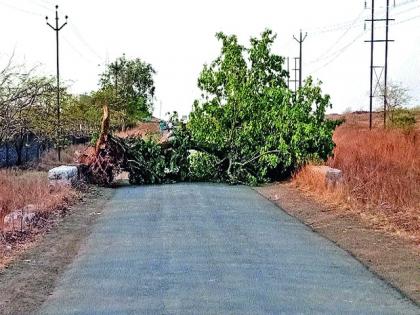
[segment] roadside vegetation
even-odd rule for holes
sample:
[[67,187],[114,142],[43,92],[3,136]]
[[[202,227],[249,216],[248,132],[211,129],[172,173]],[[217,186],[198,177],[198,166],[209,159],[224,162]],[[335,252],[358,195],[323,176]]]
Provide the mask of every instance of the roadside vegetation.
[[[335,145],[334,156],[330,158],[326,164],[343,171],[343,181],[335,187],[325,185],[325,178],[306,167],[294,175],[294,184],[310,192],[318,199],[331,203],[339,203],[341,209],[356,212],[377,226],[398,234],[402,234],[420,244],[420,147],[419,143],[420,135],[419,124],[415,125],[411,122],[419,114],[417,110],[404,110],[411,117],[408,124],[396,125],[391,121],[387,129],[383,129],[381,115],[377,114],[375,118],[376,127],[372,130],[368,129],[367,114],[346,114],[346,122],[335,131],[334,136]],[[393,114],[394,118],[398,116],[401,109],[397,109]]]
[[51,186],[44,172],[10,169],[12,170],[0,170],[0,266],[7,262],[23,246],[37,234],[43,232],[44,228],[49,226],[53,215],[55,214],[59,215],[63,211],[78,198],[79,193],[76,189],[65,186]]
[[[84,187],[71,187],[59,185],[51,185],[48,180],[46,171],[59,165],[76,163],[75,157],[85,151],[89,141],[97,135],[100,128],[103,102],[108,103],[112,114],[112,131],[120,131],[151,115],[154,86],[153,78],[154,70],[150,65],[138,59],[129,59],[123,56],[108,66],[100,77],[100,89],[83,95],[72,95],[64,81],[60,93],[61,98],[60,121],[58,126],[55,82],[53,78],[42,74],[38,67],[29,68],[25,65],[16,64],[12,56],[0,70],[0,149],[4,152],[0,156],[0,166],[7,166],[0,170],[0,263],[18,251],[21,245],[28,243],[35,235],[48,229],[59,216],[85,192]],[[34,143],[38,149],[35,156],[28,150]],[[61,159],[58,161],[57,148],[61,150]],[[10,162],[9,157],[14,155],[14,160]]]
[[44,172],[30,171],[25,171],[13,169],[11,170],[4,170],[0,171],[0,205],[2,209],[2,216],[6,215],[11,211],[24,208],[26,206],[31,205],[40,212],[47,211],[51,211],[65,204],[75,196],[75,191],[70,187],[59,185],[54,187],[50,185]]
[[[25,153],[29,144],[36,144],[38,148],[38,157],[46,150],[64,149],[70,145],[82,142],[87,142],[99,132],[103,105],[105,101],[110,105],[112,130],[116,131],[121,130],[133,125],[140,120],[151,116],[154,87],[153,77],[154,71],[150,65],[138,59],[128,59],[123,55],[108,66],[100,77],[100,88],[96,91],[81,95],[71,94],[65,82],[61,84],[60,98],[61,105],[59,126],[57,119],[56,89],[53,77],[43,75],[37,67],[29,68],[25,65],[15,64],[12,56],[0,70],[0,146],[5,148],[7,154],[1,164],[19,166],[26,162]],[[13,150],[18,158],[12,163],[8,161],[9,153]]]

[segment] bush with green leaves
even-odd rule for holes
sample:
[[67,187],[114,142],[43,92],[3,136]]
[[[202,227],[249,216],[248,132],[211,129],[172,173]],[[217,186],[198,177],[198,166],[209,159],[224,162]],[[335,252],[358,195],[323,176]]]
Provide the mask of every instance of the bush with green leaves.
[[192,181],[218,181],[219,177],[218,170],[218,161],[217,157],[208,153],[199,151],[191,150],[188,158],[189,172],[189,179]]
[[165,172],[166,168],[165,157],[162,153],[162,150],[160,146],[151,140],[146,140],[140,139],[131,138],[124,140],[127,147],[126,152],[124,169],[129,172],[129,182],[132,184],[160,184],[165,182],[166,176]]
[[406,130],[410,130],[414,128],[416,123],[416,118],[414,112],[407,109],[398,109],[393,111],[391,118],[390,116],[391,127]]
[[122,159],[122,169],[129,172],[129,181],[133,184],[156,184],[171,183],[189,180],[189,168],[188,159],[190,144],[190,138],[186,131],[185,126],[181,125],[175,132],[170,142],[162,144],[157,143],[152,139],[131,138],[118,140],[120,144],[124,149],[124,155]]

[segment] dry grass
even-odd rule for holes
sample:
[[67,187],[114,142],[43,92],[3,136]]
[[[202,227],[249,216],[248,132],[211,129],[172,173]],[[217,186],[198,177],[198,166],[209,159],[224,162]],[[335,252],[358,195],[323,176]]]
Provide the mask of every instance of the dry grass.
[[337,129],[334,135],[336,146],[333,158],[328,161],[327,165],[343,170],[344,178],[342,184],[333,189],[325,186],[323,176],[314,174],[308,166],[295,175],[294,182],[300,187],[315,192],[318,198],[339,204],[358,213],[369,220],[377,226],[407,236],[420,244],[420,158],[419,131],[414,131],[409,134],[396,130],[387,130],[376,128],[371,131],[364,124],[358,124],[353,120]]
[[60,186],[54,187],[50,186],[46,174],[42,172],[25,171],[15,170],[4,170],[0,172],[0,232],[4,227],[4,217],[11,212],[29,205],[33,205],[40,212],[50,212],[64,207],[68,202],[76,197],[76,191],[70,187]]
[[42,170],[47,171],[52,168],[62,165],[70,165],[75,163],[75,154],[78,150],[78,152],[83,152],[87,147],[87,145],[72,145],[68,147],[61,151],[61,161],[58,161],[58,156],[56,150],[51,150],[44,152],[39,160],[34,163],[35,168],[38,170]]

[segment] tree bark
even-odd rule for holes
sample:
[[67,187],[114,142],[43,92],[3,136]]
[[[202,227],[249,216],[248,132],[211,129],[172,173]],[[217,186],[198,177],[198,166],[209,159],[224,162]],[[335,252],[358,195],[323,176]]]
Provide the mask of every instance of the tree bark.
[[22,162],[23,145],[23,141],[22,137],[18,137],[15,141],[15,148],[17,157],[16,164],[18,166],[22,165],[23,160]]
[[110,122],[109,108],[108,104],[104,104],[103,107],[103,114],[101,127],[101,131],[100,135],[96,144],[95,151],[96,156],[98,156],[100,152],[101,147],[106,143],[109,132]]

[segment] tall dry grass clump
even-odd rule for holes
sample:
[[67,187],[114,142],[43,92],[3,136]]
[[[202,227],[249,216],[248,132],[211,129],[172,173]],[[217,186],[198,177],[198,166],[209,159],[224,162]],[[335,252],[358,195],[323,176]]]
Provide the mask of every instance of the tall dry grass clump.
[[343,182],[334,190],[328,189],[319,181],[323,180],[317,177],[311,172],[308,166],[295,175],[295,182],[298,186],[309,188],[316,191],[319,195],[328,197],[332,196],[357,211],[372,218],[396,232],[405,232],[420,242],[420,158],[419,131],[413,131],[409,133],[394,129],[385,130],[380,128],[371,130],[362,126],[344,124],[335,131],[334,138],[336,145],[334,152],[334,157],[329,160],[327,164],[332,167],[343,171]]
[[34,206],[38,212],[47,212],[56,210],[62,208],[70,201],[76,197],[76,191],[70,187],[62,186],[58,186],[54,187],[49,185],[48,179],[45,173],[28,171],[12,170],[0,170],[0,232],[4,226],[4,217],[11,212],[20,209],[30,205]]

